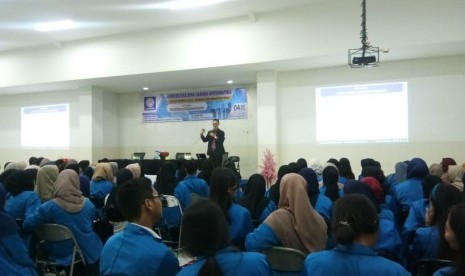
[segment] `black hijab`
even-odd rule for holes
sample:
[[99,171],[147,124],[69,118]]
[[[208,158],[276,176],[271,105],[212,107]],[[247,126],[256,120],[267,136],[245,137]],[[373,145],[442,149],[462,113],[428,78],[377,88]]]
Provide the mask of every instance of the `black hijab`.
[[317,176],[314,170],[310,168],[304,168],[299,171],[299,175],[300,175],[306,180],[307,184],[308,195],[311,203],[314,208],[317,202],[319,193],[320,193],[319,188],[319,184]]
[[264,177],[260,174],[254,174],[249,177],[244,193],[244,196],[240,199],[239,204],[248,209],[250,212],[253,220],[258,220],[263,212],[263,211],[268,205],[270,201],[265,195],[266,187],[266,182]]

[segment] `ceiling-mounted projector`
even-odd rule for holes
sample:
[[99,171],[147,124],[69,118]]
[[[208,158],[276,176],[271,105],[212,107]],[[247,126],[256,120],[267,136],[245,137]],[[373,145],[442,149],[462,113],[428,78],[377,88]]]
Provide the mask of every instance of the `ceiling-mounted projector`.
[[369,67],[374,67],[379,66],[379,47],[366,47],[365,50],[362,46],[362,48],[356,49],[349,49],[348,52],[348,63],[352,68]]
[[366,25],[366,1],[362,0],[362,24],[361,22],[362,29],[360,33],[361,37],[362,47],[355,49],[348,49],[348,65],[352,68],[370,67],[374,67],[379,66],[379,47],[371,47],[368,41]]

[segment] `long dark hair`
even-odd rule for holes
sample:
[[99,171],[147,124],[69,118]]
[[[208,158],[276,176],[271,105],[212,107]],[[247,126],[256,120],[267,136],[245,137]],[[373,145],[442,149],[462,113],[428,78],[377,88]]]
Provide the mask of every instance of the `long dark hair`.
[[291,173],[291,168],[287,165],[282,165],[278,170],[277,176],[277,180],[275,184],[271,186],[269,194],[269,198],[277,205],[278,205],[280,196],[280,183],[283,176],[289,173]]
[[454,275],[460,276],[465,274],[465,204],[461,203],[452,207],[449,214],[449,225],[451,229],[455,235],[456,240],[458,244],[458,250],[455,273]]
[[337,243],[344,244],[352,243],[358,236],[365,234],[372,234],[378,231],[379,227],[379,220],[378,213],[373,202],[364,195],[358,194],[349,194],[341,198],[335,203],[333,211],[332,226],[333,232]]
[[323,171],[322,175],[323,177],[323,182],[326,187],[326,190],[325,195],[329,198],[334,202],[340,197],[339,193],[338,182],[339,174],[337,168],[334,167],[330,165],[328,165]]
[[228,235],[229,226],[221,210],[218,205],[211,201],[202,199],[192,204],[185,210],[182,221],[182,243],[186,251],[191,255],[197,257],[206,256],[206,260],[198,274],[203,276],[212,275],[223,275],[223,274],[214,256],[217,251],[229,246],[229,233]]
[[444,184],[437,184],[433,189],[430,195],[430,201],[434,209],[433,216],[431,219],[431,224],[438,226],[440,233],[440,242],[438,252],[438,258],[442,259],[451,260],[456,259],[456,253],[450,246],[444,238],[445,226],[447,220],[448,214],[452,206],[459,204],[464,202],[462,193],[458,189],[453,186]]
[[169,195],[173,195],[175,186],[178,184],[178,180],[176,176],[176,169],[175,165],[171,162],[164,162],[157,175],[157,179],[155,185],[156,190],[161,194]]
[[355,179],[355,176],[352,170],[351,165],[349,159],[345,158],[341,158],[339,161],[339,170],[340,176],[341,176],[347,179]]
[[239,204],[248,209],[250,212],[253,220],[258,220],[260,217],[263,211],[269,204],[270,200],[264,196],[266,189],[266,182],[264,177],[260,174],[257,173],[250,176],[247,183],[246,188],[245,186],[244,196],[240,199]]
[[210,188],[210,199],[218,205],[222,211],[226,219],[229,221],[228,211],[233,202],[233,200],[228,192],[229,187],[237,187],[237,181],[236,174],[231,169],[227,168],[216,168],[213,172],[211,177]]

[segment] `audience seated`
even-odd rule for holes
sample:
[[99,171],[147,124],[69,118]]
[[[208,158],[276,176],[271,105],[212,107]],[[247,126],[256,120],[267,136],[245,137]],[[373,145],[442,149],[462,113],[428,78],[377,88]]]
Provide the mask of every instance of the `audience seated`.
[[162,203],[156,190],[152,188],[150,179],[146,178],[137,178],[129,181],[119,187],[117,191],[117,201],[124,216],[128,219],[129,223],[124,230],[116,234],[109,239],[102,250],[100,264],[100,271],[101,275],[131,275],[135,276],[156,275],[164,276],[175,275],[180,270],[179,263],[176,257],[168,247],[162,243],[161,239],[152,229],[153,225],[161,218],[162,212]]
[[192,256],[197,258],[194,263],[183,268],[178,275],[213,275],[217,276],[226,275],[272,275],[267,261],[265,256],[259,253],[237,251],[229,246],[228,227],[228,223],[220,208],[214,203],[208,200],[199,200],[188,207],[183,216],[182,231],[182,242],[185,250]]
[[366,196],[355,194],[349,194],[341,198],[335,203],[332,224],[332,228],[337,244],[335,249],[310,254],[306,259],[302,274],[315,276],[322,275],[356,275],[360,276],[369,275],[411,275],[399,264],[391,261],[378,255],[369,248],[376,243],[379,226],[379,220],[378,213],[375,206]]
[[[10,216],[16,220],[24,220],[34,214],[41,205],[40,200],[36,193],[34,191],[34,183],[32,177],[28,173],[23,170],[17,170],[5,179],[5,187],[11,196],[7,200],[5,206],[5,210]],[[30,249],[32,234],[21,231],[21,236],[24,241],[27,248]]]
[[53,198],[52,195],[53,186],[57,178],[59,173],[57,165],[46,165],[41,167],[38,171],[36,182],[35,190],[39,197],[42,203],[43,203]]
[[126,169],[129,169],[132,173],[133,174],[133,178],[138,178],[142,177],[142,169],[139,163],[132,163],[128,165],[127,164]]
[[95,170],[90,183],[90,196],[103,200],[114,188],[113,182],[113,175],[111,167],[109,163],[98,163]]
[[412,243],[410,246],[410,253],[412,257],[412,263],[425,258],[436,258],[448,260],[453,260],[456,255],[444,239],[444,230],[450,208],[455,205],[464,202],[462,193],[455,187],[447,184],[437,184],[432,191],[429,198],[430,206],[426,212],[426,227],[421,227],[416,230]]
[[276,204],[274,205],[278,205],[280,196],[280,183],[283,176],[289,173],[291,173],[291,168],[287,165],[282,165],[278,170],[276,183],[270,187],[270,188],[267,192],[268,197]]
[[445,182],[455,187],[460,191],[463,192],[464,190],[464,184],[462,181],[462,179],[464,175],[464,171],[462,167],[457,165],[449,165],[447,174],[445,176],[447,182]]
[[2,275],[22,275],[26,276],[33,275],[37,275],[34,262],[29,257],[25,244],[18,234],[19,228],[14,219],[5,212],[4,207],[7,193],[4,185],[0,182],[0,266]]
[[182,207],[185,208],[191,203],[191,198],[190,194],[193,193],[197,194],[199,196],[207,198],[209,195],[209,188],[205,180],[201,179],[202,178],[197,177],[197,172],[198,166],[195,160],[186,161],[184,170],[188,175],[181,181],[176,186],[174,190],[174,195],[180,202]]
[[167,195],[174,195],[174,190],[175,188],[178,184],[178,180],[176,176],[176,166],[171,162],[164,162],[161,167],[157,175],[157,178],[155,184],[155,188],[160,194]]
[[300,175],[306,180],[308,192],[308,196],[313,208],[321,215],[322,215],[326,222],[331,222],[331,217],[333,202],[329,198],[324,195],[320,193],[319,187],[319,183],[316,174],[314,170],[310,168],[304,168],[299,171],[299,175]]
[[450,247],[457,252],[456,263],[455,267],[446,267],[439,270],[433,276],[441,276],[452,275],[456,276],[465,275],[465,204],[461,203],[452,207],[449,213],[445,228],[444,237]]
[[105,206],[104,211],[105,219],[110,222],[113,226],[113,232],[115,233],[119,232],[123,230],[127,223],[126,219],[122,213],[118,203],[116,200],[116,192],[118,187],[134,178],[133,177],[133,173],[128,169],[122,169],[117,172],[116,178],[116,188],[110,193],[105,201]]
[[288,247],[300,250],[306,254],[319,251],[325,249],[327,238],[327,227],[323,217],[314,210],[307,195],[307,184],[304,178],[294,172],[283,176],[280,187],[280,199],[278,209],[269,216],[254,232],[247,235],[246,242],[246,247],[247,251],[255,251],[260,252],[267,248],[274,246],[281,246]]
[[266,186],[266,182],[264,177],[260,174],[254,174],[250,176],[247,183],[244,187],[244,196],[239,200],[239,204],[248,209],[251,214],[252,219],[255,227],[261,223],[277,208],[273,201],[265,196]]
[[341,158],[338,163],[339,163],[339,167],[338,167],[340,175],[339,180],[340,183],[345,184],[346,181],[350,179],[355,179],[355,176],[352,170],[351,165],[349,159],[345,158]]
[[[379,206],[379,202],[382,202],[382,198],[376,198],[373,190],[379,191],[378,189],[374,189],[368,184],[364,182],[353,180],[348,180],[344,187],[344,191],[345,195],[350,194],[361,194],[367,197],[375,206],[378,212],[379,220],[379,227],[378,238],[375,244],[373,245],[372,250],[392,260],[401,261],[401,256],[402,242],[395,223],[395,218],[390,210],[382,209]],[[362,178],[366,181],[368,179]]]
[[236,175],[230,168],[216,168],[211,176],[210,191],[210,199],[219,206],[229,223],[229,234],[231,243],[239,248],[243,248],[245,237],[249,232],[253,231],[253,226],[250,212],[245,208],[233,202],[233,197],[234,199],[238,187]]
[[[79,189],[79,176],[74,170],[66,169],[59,174],[53,189],[53,199],[42,204],[35,214],[26,217],[23,226],[24,230],[32,231],[44,223],[54,223],[63,225],[69,228],[75,237],[77,242],[80,247],[86,261],[85,275],[98,275],[98,263],[99,257],[102,247],[102,243],[92,228],[93,220],[95,209],[90,200],[83,197]],[[50,257],[55,260],[60,265],[66,267],[70,265],[72,254],[72,241],[67,241],[50,244]]]
[[204,179],[209,187],[210,184],[210,181],[211,175],[213,171],[214,167],[213,160],[211,159],[206,159],[203,163],[201,169],[201,170],[198,175],[198,177]]
[[392,191],[392,198],[390,202],[390,208],[396,218],[399,228],[403,225],[405,219],[401,214],[401,212],[408,212],[409,208],[409,204],[417,200],[422,199],[423,195],[422,182],[423,178],[428,175],[429,171],[427,166],[424,160],[419,158],[414,158],[407,164],[407,180],[400,183],[393,187]]
[[337,167],[332,163],[327,163],[324,169],[323,170],[322,176],[323,180],[323,186],[320,187],[320,193],[326,196],[333,201],[333,202],[337,200],[338,198],[343,196],[343,184],[342,184],[338,182],[339,178],[339,173]]

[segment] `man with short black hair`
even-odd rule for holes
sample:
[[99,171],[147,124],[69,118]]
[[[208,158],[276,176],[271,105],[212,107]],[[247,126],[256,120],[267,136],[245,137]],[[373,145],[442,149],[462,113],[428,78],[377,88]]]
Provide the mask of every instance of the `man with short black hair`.
[[209,195],[209,188],[207,183],[204,179],[197,177],[197,173],[198,167],[196,160],[190,160],[186,162],[185,168],[187,175],[183,181],[179,182],[176,186],[174,190],[174,195],[180,202],[182,207],[185,208],[191,203],[191,195],[194,194],[198,195],[198,196],[207,198]]
[[225,132],[218,128],[220,123],[218,119],[213,119],[212,122],[213,129],[208,131],[207,135],[205,137],[204,135],[206,129],[202,128],[201,133],[201,138],[203,142],[208,142],[207,154],[213,161],[215,167],[222,167],[222,158],[225,151],[223,143],[225,139]]
[[100,265],[100,271],[101,275],[175,275],[180,269],[178,260],[171,250],[162,242],[160,237],[152,230],[153,225],[161,218],[162,212],[162,203],[160,197],[155,189],[151,187],[151,181],[145,177],[131,180],[119,187],[117,191],[117,201],[122,212],[129,222],[125,229],[111,237],[104,246],[101,256]]

